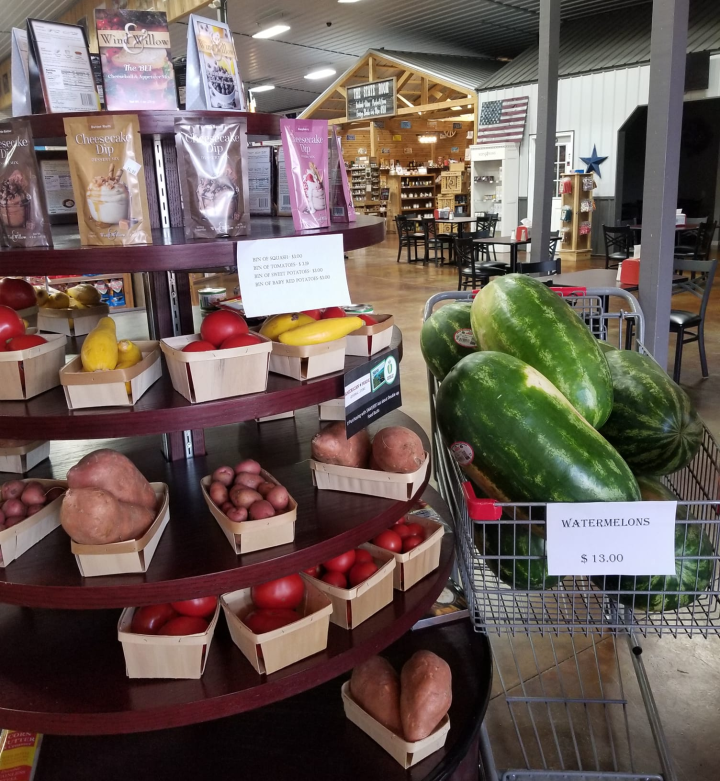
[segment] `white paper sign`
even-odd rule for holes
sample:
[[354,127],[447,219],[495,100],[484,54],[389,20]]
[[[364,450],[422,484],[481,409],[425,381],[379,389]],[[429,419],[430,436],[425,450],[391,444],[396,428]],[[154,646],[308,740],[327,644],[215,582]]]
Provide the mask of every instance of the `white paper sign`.
[[240,290],[246,316],[255,317],[333,306],[345,306],[351,304],[346,275],[342,234],[325,235],[237,242],[237,259]]
[[547,544],[548,574],[558,576],[607,575],[675,575],[675,522],[677,501],[641,501],[637,502],[579,503],[547,504]]

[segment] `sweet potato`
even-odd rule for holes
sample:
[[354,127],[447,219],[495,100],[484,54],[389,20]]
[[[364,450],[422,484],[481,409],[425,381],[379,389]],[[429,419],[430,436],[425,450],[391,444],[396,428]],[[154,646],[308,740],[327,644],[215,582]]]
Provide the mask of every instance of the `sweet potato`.
[[109,492],[99,488],[88,487],[69,489],[66,493],[61,508],[61,524],[70,537],[79,544],[99,545],[137,539],[145,533],[155,519],[155,511],[139,505],[120,501]]
[[431,735],[448,711],[452,701],[452,677],[449,665],[440,657],[430,651],[422,650],[417,652],[406,662],[401,671],[400,713],[405,740],[412,742],[421,740]]
[[386,472],[406,474],[417,471],[423,464],[425,457],[423,444],[418,435],[404,427],[395,426],[382,429],[374,436],[372,447],[372,456],[374,461],[380,469]]
[[319,462],[350,467],[367,468],[371,448],[369,436],[365,429],[347,439],[345,431],[345,422],[337,421],[321,430],[313,439],[311,445],[312,458]]
[[400,681],[397,673],[387,660],[379,656],[373,656],[353,669],[350,684],[350,689],[353,699],[368,713],[379,722],[397,734],[402,735],[402,727],[400,715]]
[[108,492],[120,502],[142,506],[154,512],[157,504],[156,496],[150,484],[130,460],[120,453],[110,449],[100,449],[85,456],[73,467],[67,473],[68,487],[73,489],[97,488]]

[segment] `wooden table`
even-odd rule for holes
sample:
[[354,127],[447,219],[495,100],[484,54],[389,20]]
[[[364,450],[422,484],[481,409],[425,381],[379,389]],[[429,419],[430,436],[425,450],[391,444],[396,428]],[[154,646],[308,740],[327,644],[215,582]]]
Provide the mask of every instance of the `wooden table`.
[[[537,277],[538,280],[543,282],[551,280],[559,285],[592,288],[619,288],[630,292],[638,290],[638,283],[630,284],[621,283],[617,278],[617,269],[589,269],[587,270]],[[683,281],[683,276],[675,274],[673,278],[673,284]]]
[[531,243],[531,238],[520,241],[510,237],[488,237],[474,239],[474,242],[480,245],[493,245],[508,246],[510,254],[510,269],[511,273],[515,273],[517,269],[517,263],[518,247],[527,245]]

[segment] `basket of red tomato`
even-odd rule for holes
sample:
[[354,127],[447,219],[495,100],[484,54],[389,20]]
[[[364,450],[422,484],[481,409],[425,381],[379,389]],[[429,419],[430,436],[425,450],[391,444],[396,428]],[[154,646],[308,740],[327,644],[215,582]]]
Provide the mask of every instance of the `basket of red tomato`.
[[359,314],[358,316],[364,321],[365,325],[350,334],[346,338],[346,354],[353,356],[369,357],[390,346],[392,338],[392,328],[394,324],[394,316],[387,314]]

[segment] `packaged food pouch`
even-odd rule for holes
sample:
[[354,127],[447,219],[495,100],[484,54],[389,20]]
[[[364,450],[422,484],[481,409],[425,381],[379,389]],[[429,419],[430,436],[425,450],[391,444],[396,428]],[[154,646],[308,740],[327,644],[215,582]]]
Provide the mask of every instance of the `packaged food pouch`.
[[330,222],[326,188],[328,183],[328,120],[304,120],[280,119],[280,125],[282,142],[294,224],[296,230],[301,230],[328,227]]
[[0,228],[3,245],[12,248],[53,246],[44,194],[40,183],[39,172],[29,120],[10,119],[0,124]]
[[175,119],[176,144],[182,195],[185,230],[185,238],[214,238],[243,236],[250,233],[248,164],[247,166],[247,121],[245,117],[220,117],[216,118]]
[[64,122],[72,183],[76,202],[81,243],[93,245],[131,245],[152,243],[145,179],[142,167],[142,149],[138,118],[132,114],[117,115],[100,114],[96,115],[65,117]]
[[342,152],[341,142],[334,125],[330,139],[329,167],[331,182],[331,222],[347,223],[356,221],[356,214],[348,181],[347,172]]

